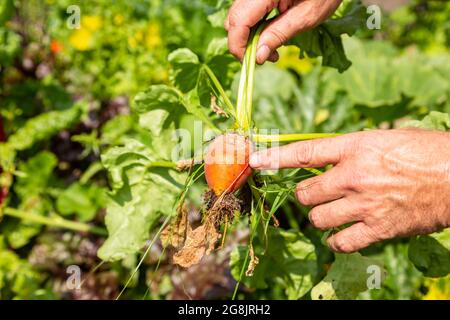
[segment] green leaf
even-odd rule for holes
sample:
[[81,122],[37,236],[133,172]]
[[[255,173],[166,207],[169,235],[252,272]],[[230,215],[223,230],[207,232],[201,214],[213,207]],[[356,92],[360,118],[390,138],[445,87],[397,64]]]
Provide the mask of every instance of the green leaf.
[[169,117],[178,114],[183,111],[184,103],[183,98],[179,92],[174,88],[164,85],[152,85],[144,92],[137,94],[134,100],[133,109],[140,117],[140,118],[145,120],[140,121],[140,125],[146,129],[150,130],[152,134],[159,135],[164,128],[166,120],[170,121]]
[[[444,102],[448,98],[446,93],[450,91],[450,80],[436,70],[438,65],[444,67],[445,61],[420,54],[407,52],[401,53],[388,43],[380,41],[375,42],[363,41],[351,38],[345,40],[345,47],[353,65],[347,72],[340,74],[334,70],[325,70],[323,81],[328,89],[325,93],[324,100],[328,101],[332,100],[335,94],[340,91],[346,92],[354,105],[360,105],[369,108],[375,108],[386,107],[382,112],[377,110],[378,116],[384,115],[389,108],[398,109],[389,111],[393,115],[403,115],[411,111],[407,108],[424,106],[430,108]],[[392,120],[388,116],[384,116],[388,120]],[[366,115],[371,117],[374,113]]]
[[20,128],[8,138],[8,145],[15,150],[24,150],[29,148],[37,142],[48,139],[60,131],[71,127],[80,120],[80,119],[85,113],[86,106],[82,104],[78,104],[67,110],[43,113],[27,121],[24,126]]
[[228,44],[227,38],[213,38],[210,42],[206,50],[205,57],[205,64],[212,70],[215,75],[219,80],[221,84],[224,88],[228,88],[230,86],[234,76],[240,68],[240,63],[229,53]]
[[[299,232],[295,231],[288,231],[281,229],[269,227],[267,234],[267,238],[268,247],[264,251],[265,245],[257,241],[253,244],[256,256],[260,259],[257,265],[252,276],[248,277],[244,275],[242,282],[251,288],[262,289],[268,288],[275,283],[279,283],[284,290],[288,299],[298,299],[305,295],[313,286],[313,280],[317,272],[317,265],[316,256],[313,244],[303,235]],[[240,275],[247,252],[247,247],[240,246],[231,253],[230,262],[231,273],[236,280],[239,280]]]
[[367,18],[366,8],[361,1],[357,0],[344,0],[332,17],[324,22],[324,24],[330,31],[334,35],[338,36],[344,34],[351,36],[355,34],[361,28],[365,27]]
[[386,272],[386,276],[380,289],[369,290],[360,294],[358,298],[364,299],[385,300],[404,300],[413,299],[417,297],[420,291],[420,288],[423,283],[423,276],[414,266],[408,258],[408,244],[402,243],[393,243],[385,246],[381,252],[372,257],[383,261]]
[[367,281],[370,274],[368,272],[368,267],[373,265],[378,266],[382,271],[383,267],[379,261],[365,257],[358,253],[354,253],[352,254],[336,254],[336,259],[329,270],[325,278],[314,287],[311,292],[312,299],[317,300],[344,300],[356,298],[359,293],[368,290]]
[[208,16],[207,18],[211,25],[216,28],[223,28],[224,22],[228,13],[229,8],[232,4],[232,0],[218,0],[216,6],[216,11]]
[[0,26],[3,26],[11,17],[14,11],[14,4],[13,0],[3,0],[1,4],[0,2]]
[[40,299],[55,299],[56,297],[48,290],[43,288],[43,279],[39,273],[31,267],[27,261],[22,259],[13,251],[7,249],[2,236],[0,236],[0,297],[2,300],[21,299],[27,299],[31,300]]
[[72,184],[59,195],[56,200],[56,207],[59,213],[65,216],[76,214],[76,215],[80,221],[89,221],[94,218],[98,210],[106,205],[106,202],[104,190],[94,185],[82,185],[76,182]]
[[175,127],[178,127],[179,120],[185,111],[194,115],[214,129],[215,126],[209,118],[207,109],[201,106],[197,94],[192,91],[188,94],[184,95],[175,88],[165,85],[152,85],[147,90],[136,95],[133,106],[133,111],[139,114],[139,122],[140,126],[149,130],[155,135],[159,135],[163,129],[167,127],[171,123],[175,122]]
[[223,27],[224,22],[226,18],[228,10],[226,9],[221,9],[210,15],[207,18],[209,22],[210,22],[212,26],[218,28]]
[[[0,28],[0,64],[4,67],[11,65],[20,52],[21,48],[21,37],[16,33],[5,28]],[[3,91],[4,88],[0,88],[0,92]]]
[[109,234],[108,238],[98,252],[99,257],[104,260],[119,260],[137,252],[142,248],[149,236],[150,229],[156,225],[160,217],[173,214],[175,210],[174,205],[186,176],[172,169],[160,166],[156,160],[155,155],[149,147],[135,140],[128,140],[123,147],[114,147],[102,155],[102,162],[109,173],[113,190],[109,198],[107,206],[107,214],[105,221]]
[[132,130],[135,125],[132,116],[128,115],[118,115],[113,118],[105,123],[101,128],[101,139],[102,143],[108,144],[120,144],[121,140],[126,134],[128,132]]
[[450,273],[450,228],[443,231],[424,236],[419,236],[411,239],[409,249],[408,255],[410,259],[419,271],[420,270],[426,277],[443,277]]
[[435,111],[431,111],[429,115],[425,116],[421,121],[417,120],[407,121],[402,127],[414,127],[424,129],[437,130],[446,131],[450,131],[450,115],[447,113],[443,113]]
[[347,7],[342,10],[344,16],[331,18],[326,21],[317,27],[309,31],[301,33],[290,40],[288,44],[297,45],[301,50],[300,58],[304,57],[305,53],[310,57],[322,57],[322,65],[336,68],[340,73],[350,68],[351,62],[347,59],[342,42],[341,36],[345,34],[352,36],[357,30],[363,26],[366,20],[366,15],[365,8],[360,1],[345,1],[342,5]]
[[198,56],[190,50],[186,48],[182,48],[174,51],[169,54],[168,59],[172,66],[171,79],[174,85],[178,88],[184,93],[188,92],[196,87],[199,74],[201,66]]
[[[8,219],[2,227],[2,231],[5,235],[9,245],[15,249],[20,248],[28,244],[32,238],[39,234],[42,229],[42,225],[40,224],[14,219]],[[32,214],[46,215],[52,209],[51,202],[38,196],[29,196],[23,201],[22,201],[18,208]]]
[[28,197],[38,195],[44,192],[52,178],[54,170],[58,162],[57,158],[53,153],[46,151],[42,151],[24,163],[21,163],[18,168],[22,175],[18,177],[14,187],[15,192],[19,195],[20,198],[25,199]]
[[[53,172],[57,164],[57,159],[55,155],[47,151],[42,151],[30,159],[26,162],[20,164],[18,169],[22,174],[18,176],[14,186],[14,190],[20,201],[18,208],[27,212],[42,215],[46,215],[51,209],[51,202],[44,196],[49,186],[55,178]],[[42,228],[39,224],[13,219],[8,219],[2,226],[2,231],[5,235],[11,247],[15,248],[19,248],[29,243],[30,240],[39,233]]]

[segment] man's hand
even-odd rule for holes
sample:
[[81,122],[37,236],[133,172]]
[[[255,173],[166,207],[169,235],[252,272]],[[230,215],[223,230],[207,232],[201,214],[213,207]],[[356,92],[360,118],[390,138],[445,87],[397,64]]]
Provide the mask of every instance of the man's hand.
[[250,160],[250,166],[259,169],[273,168],[278,159],[280,168],[317,167],[333,164],[333,168],[318,176],[305,180],[298,184],[296,191],[297,198],[302,204],[312,206],[309,217],[312,224],[317,228],[324,229],[341,226],[352,222],[352,225],[329,237],[328,244],[334,251],[347,253],[357,251],[375,242],[400,236],[407,236],[430,233],[450,226],[450,133],[412,129],[400,129],[398,130],[378,130],[348,134],[339,137],[299,142],[284,146],[253,153]]
[[251,27],[258,23],[268,12],[277,7],[281,14],[264,29],[260,38],[257,51],[257,63],[262,64],[268,59],[275,62],[278,58],[276,49],[299,32],[306,31],[316,26],[328,18],[337,8],[342,0],[235,0],[229,12],[225,22],[225,28],[228,32],[228,43],[230,52],[242,62]]

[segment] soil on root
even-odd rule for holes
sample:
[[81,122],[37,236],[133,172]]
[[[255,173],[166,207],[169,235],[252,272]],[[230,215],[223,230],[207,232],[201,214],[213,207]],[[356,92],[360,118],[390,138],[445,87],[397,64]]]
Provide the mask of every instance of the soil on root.
[[183,209],[179,210],[178,215],[174,222],[170,225],[162,232],[161,237],[164,246],[171,246],[179,250],[173,256],[173,262],[185,268],[187,268],[200,262],[203,257],[210,254],[215,248],[216,244],[221,237],[220,228],[223,224],[231,223],[237,212],[243,212],[246,207],[245,203],[244,196],[237,197],[233,194],[224,194],[219,197],[215,195],[213,191],[209,190],[203,196],[204,206],[202,224],[194,229],[192,227],[189,222],[187,210]]

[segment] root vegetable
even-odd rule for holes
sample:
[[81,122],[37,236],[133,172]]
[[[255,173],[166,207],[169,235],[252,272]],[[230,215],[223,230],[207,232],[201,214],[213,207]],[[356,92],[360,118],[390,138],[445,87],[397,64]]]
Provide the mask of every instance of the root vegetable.
[[208,185],[213,192],[218,196],[236,191],[244,184],[251,173],[251,169],[249,166],[249,156],[252,149],[252,145],[249,139],[241,135],[235,134],[226,134],[217,137],[210,145],[205,156],[205,174]]

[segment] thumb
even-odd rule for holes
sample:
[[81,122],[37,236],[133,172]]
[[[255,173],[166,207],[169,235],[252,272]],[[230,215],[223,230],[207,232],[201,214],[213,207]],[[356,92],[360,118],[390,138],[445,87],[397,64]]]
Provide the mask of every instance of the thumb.
[[314,1],[300,1],[293,7],[287,10],[275,19],[265,28],[261,34],[258,46],[256,58],[258,64],[264,63],[271,55],[278,48],[298,33],[310,30],[325,20],[334,12],[341,2],[340,0],[316,0]]

